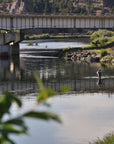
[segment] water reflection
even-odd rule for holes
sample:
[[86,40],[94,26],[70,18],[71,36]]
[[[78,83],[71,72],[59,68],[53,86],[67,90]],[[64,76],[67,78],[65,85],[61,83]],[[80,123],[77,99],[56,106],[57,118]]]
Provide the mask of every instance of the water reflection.
[[[0,91],[9,90],[31,90],[35,91],[34,90],[38,89],[36,82],[34,79],[33,74],[34,72],[38,74],[46,87],[51,87],[56,90],[59,90],[62,85],[67,85],[71,87],[73,91],[95,91],[106,90],[112,92],[114,89],[114,68],[112,68],[108,67],[103,70],[104,72],[102,78],[102,80],[96,80],[98,79],[96,73],[97,70],[100,66],[100,64],[92,63],[94,64],[84,63],[74,63],[70,61],[65,61],[56,57],[48,56],[49,55],[44,56],[40,55],[38,49],[37,51],[32,48],[32,50],[30,49],[26,50],[25,47],[27,47],[27,42],[20,44],[21,51],[20,52],[20,58],[14,57],[10,59],[4,60],[0,60],[0,76],[1,74],[0,81]],[[84,41],[80,42],[78,39],[79,42],[74,41],[74,42],[70,41],[67,43],[60,41],[46,40],[48,41],[42,41],[38,43],[44,45],[50,44],[51,45],[53,43],[54,48],[63,46],[63,44],[67,44],[65,46],[69,44],[75,46],[82,43],[83,45],[88,43]],[[11,66],[13,63],[13,72],[11,72]],[[102,82],[103,86],[99,88],[100,87],[96,84],[101,85]],[[34,41],[35,43],[39,41]]]
[[[112,92],[114,87],[114,78],[113,71],[114,69],[106,69],[103,74],[102,79],[98,79],[96,72],[98,68],[101,65],[97,64],[93,63],[93,64],[73,63],[70,61],[67,62],[62,59],[56,58],[48,58],[50,59],[40,58],[36,59],[32,58],[22,58],[18,59],[14,58],[7,60],[5,65],[1,65],[5,62],[1,60],[0,59],[1,64],[0,75],[1,73],[2,77],[0,77],[1,85],[0,90],[4,89],[9,90],[25,90],[29,89],[33,90],[38,89],[36,82],[34,79],[33,74],[34,72],[38,74],[44,83],[45,87],[51,87],[56,90],[59,90],[62,85],[67,85],[71,87],[73,91],[89,91],[102,90],[106,90]],[[11,67],[13,64],[13,68]]]

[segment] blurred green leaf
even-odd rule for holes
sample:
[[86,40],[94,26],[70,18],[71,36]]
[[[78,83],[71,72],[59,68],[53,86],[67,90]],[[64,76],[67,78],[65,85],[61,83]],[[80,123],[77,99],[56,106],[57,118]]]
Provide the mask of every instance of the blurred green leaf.
[[14,144],[16,143],[7,137],[5,137],[1,136],[0,139],[0,144],[6,144],[6,143],[10,144]]
[[15,125],[21,127],[25,130],[27,130],[27,128],[22,118],[20,117],[12,119],[11,119],[4,122],[2,123],[5,124],[10,124]]
[[40,90],[43,90],[44,88],[43,83],[40,78],[37,74],[34,74],[34,76],[39,86]]
[[18,129],[20,130],[14,128],[12,125],[6,124],[2,124],[0,127],[0,132],[3,136],[7,136],[10,132],[11,135],[11,133],[18,134],[26,134],[26,131],[22,129]]
[[25,117],[34,118],[45,120],[47,121],[48,120],[53,120],[58,122],[61,123],[61,121],[59,117],[57,117],[59,116],[53,113],[47,112],[36,112],[32,111],[27,113],[26,112],[23,116]]
[[68,93],[71,89],[71,88],[67,86],[63,86],[62,88],[61,86],[61,92],[65,94],[66,93]]
[[10,107],[11,107],[13,102],[17,102],[16,103],[20,108],[22,105],[22,104],[20,100],[21,99],[19,99],[13,94],[9,92],[5,92],[1,98],[0,99],[0,118],[2,118],[3,114],[8,113],[10,113]]
[[44,89],[38,94],[38,98],[37,99],[39,103],[43,102],[47,99],[55,95],[55,91],[52,89]]
[[22,103],[20,99],[14,95],[12,95],[13,97],[13,101],[17,103],[16,104],[20,107],[22,107]]

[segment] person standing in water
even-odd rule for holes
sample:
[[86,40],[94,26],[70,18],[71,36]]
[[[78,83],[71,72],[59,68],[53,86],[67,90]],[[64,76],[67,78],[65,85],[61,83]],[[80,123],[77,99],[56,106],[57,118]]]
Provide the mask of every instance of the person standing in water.
[[103,72],[102,72],[100,68],[97,72],[98,77],[100,80]]
[[98,78],[98,82],[97,83],[100,88],[103,84],[102,83],[102,79],[101,79],[103,71],[102,73],[101,69],[100,68],[97,72]]

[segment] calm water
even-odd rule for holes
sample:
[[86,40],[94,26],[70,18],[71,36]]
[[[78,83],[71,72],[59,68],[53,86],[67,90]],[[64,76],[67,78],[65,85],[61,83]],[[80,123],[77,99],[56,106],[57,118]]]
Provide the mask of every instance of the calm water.
[[[85,93],[81,94],[67,95],[57,96],[52,99],[52,107],[47,109],[43,107],[39,107],[42,111],[44,109],[59,114],[63,122],[63,124],[58,124],[52,121],[48,122],[32,120],[31,119],[27,120],[27,124],[29,127],[30,136],[22,136],[13,138],[17,141],[17,144],[39,144],[51,144],[49,143],[56,144],[88,144],[89,141],[93,141],[94,140],[98,137],[102,138],[106,133],[111,132],[114,130],[114,117],[113,113],[114,107],[114,94],[100,93],[94,93],[90,94],[88,93]],[[23,110],[27,110],[34,105],[35,101],[35,96],[33,95],[29,95],[25,97],[22,97],[25,106]],[[13,107],[13,112],[17,114],[17,109]]]
[[[75,41],[70,40],[66,42],[64,41],[44,41],[34,41],[37,42],[39,46],[27,46],[28,41],[24,41],[20,46],[21,51],[20,55],[20,59],[4,60],[0,61],[0,67],[1,65],[0,73],[2,76],[0,79],[0,88],[3,87],[3,83],[8,88],[12,80],[12,75],[10,72],[11,61],[14,65],[13,82],[19,86],[18,88],[25,88],[33,87],[34,83],[32,73],[36,72],[45,83],[46,81],[48,85],[55,89],[59,85],[70,85],[74,91],[75,89],[75,94],[63,95],[59,95],[54,97],[51,101],[52,107],[48,108],[42,106],[38,108],[41,110],[46,110],[51,111],[57,113],[61,118],[64,124],[58,124],[52,121],[49,122],[39,121],[28,119],[26,121],[29,128],[30,136],[18,136],[20,137],[13,136],[13,139],[19,144],[88,144],[88,142],[94,140],[98,137],[102,138],[106,133],[113,131],[114,123],[114,117],[113,113],[114,107],[114,68],[110,67],[102,66],[99,64],[94,64],[74,63],[70,61],[67,62],[63,60],[56,57],[44,56],[39,55],[39,52],[36,51],[37,48],[41,47],[45,49],[46,44],[49,49],[53,48],[55,50],[56,48],[77,47],[84,45],[89,45],[86,40],[79,40]],[[32,93],[30,94],[20,96],[24,104],[24,108],[22,110],[18,110],[14,105],[12,109],[13,116],[17,114],[17,111],[21,113],[33,107],[35,103],[37,93]],[[103,84],[102,88],[97,85],[97,78],[96,71],[101,67],[104,72],[102,78]]]
[[[80,40],[78,39],[73,39],[75,40],[71,39],[73,40],[69,39],[55,40],[51,39],[53,40],[31,40],[23,41],[20,45],[20,49],[22,50],[24,49],[29,50],[33,49],[31,50],[35,49],[34,50],[36,49],[38,50],[45,49],[53,49],[51,50],[58,49],[62,49],[70,47],[78,47],[89,46],[90,44],[89,45],[89,41],[90,40],[86,39],[81,38]],[[33,46],[28,46],[26,45],[30,42],[33,42]]]

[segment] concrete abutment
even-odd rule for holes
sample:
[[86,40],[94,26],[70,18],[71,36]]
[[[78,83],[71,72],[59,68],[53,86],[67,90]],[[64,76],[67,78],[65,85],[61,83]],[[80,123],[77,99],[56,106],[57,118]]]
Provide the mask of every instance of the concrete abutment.
[[21,37],[20,33],[16,33],[10,32],[12,33],[1,33],[0,36],[0,57],[9,57],[13,55],[19,56],[19,42],[21,41]]

